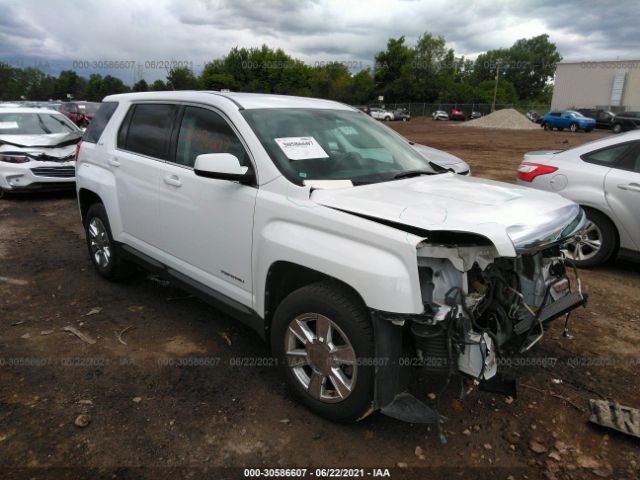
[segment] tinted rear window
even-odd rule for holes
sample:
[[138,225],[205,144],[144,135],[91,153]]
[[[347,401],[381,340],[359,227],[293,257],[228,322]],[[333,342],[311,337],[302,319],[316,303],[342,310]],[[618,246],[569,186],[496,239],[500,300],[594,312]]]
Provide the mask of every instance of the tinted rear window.
[[177,109],[177,105],[163,104],[139,104],[132,106],[133,110],[127,116],[118,136],[118,146],[129,151],[161,159],[167,159],[168,145],[171,133],[171,129]]
[[118,106],[118,102],[104,102],[99,107],[83,136],[83,141],[93,143],[97,143],[108,122]]

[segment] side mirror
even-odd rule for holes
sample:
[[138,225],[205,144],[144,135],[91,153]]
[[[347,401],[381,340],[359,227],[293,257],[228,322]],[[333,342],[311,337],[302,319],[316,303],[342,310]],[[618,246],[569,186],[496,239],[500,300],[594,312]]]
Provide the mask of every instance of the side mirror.
[[195,174],[202,177],[226,180],[239,181],[242,183],[248,183],[253,179],[253,175],[247,166],[241,166],[237,157],[231,154],[225,153],[218,153],[214,154],[202,154],[197,156],[195,160],[194,169]]

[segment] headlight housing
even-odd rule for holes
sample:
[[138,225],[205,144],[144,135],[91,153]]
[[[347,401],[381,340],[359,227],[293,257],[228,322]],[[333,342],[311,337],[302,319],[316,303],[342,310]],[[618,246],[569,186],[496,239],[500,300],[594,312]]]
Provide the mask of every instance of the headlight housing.
[[0,162],[13,163],[25,163],[30,161],[27,155],[23,154],[13,153],[5,153],[0,155]]

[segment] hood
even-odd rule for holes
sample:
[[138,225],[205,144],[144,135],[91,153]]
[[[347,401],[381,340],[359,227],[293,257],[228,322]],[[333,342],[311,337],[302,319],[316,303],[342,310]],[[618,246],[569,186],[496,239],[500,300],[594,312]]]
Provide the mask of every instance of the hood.
[[576,204],[554,193],[483,179],[446,173],[348,188],[327,190],[313,190],[310,199],[322,205],[375,220],[380,220],[384,223],[410,227],[407,231],[419,229],[428,240],[430,232],[442,231],[471,233],[485,237],[490,240],[502,256],[514,256],[519,253],[544,247],[571,236],[583,228],[586,221],[581,208]]
[[452,169],[455,173],[459,173],[470,170],[469,165],[461,159],[449,153],[434,148],[419,144],[412,144],[412,148],[425,158],[435,163],[440,166],[448,169]]
[[61,147],[67,145],[77,144],[80,140],[82,136],[81,130],[76,132],[63,133],[44,135],[40,134],[34,135],[0,135],[0,144],[5,144],[13,146],[26,148],[37,147]]

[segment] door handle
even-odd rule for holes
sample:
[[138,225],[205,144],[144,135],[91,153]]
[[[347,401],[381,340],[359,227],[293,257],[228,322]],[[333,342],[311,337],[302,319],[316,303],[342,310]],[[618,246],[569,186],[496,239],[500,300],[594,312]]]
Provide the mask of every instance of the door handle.
[[120,166],[120,162],[117,159],[113,158],[109,158],[108,161],[109,164],[114,167],[118,167]]
[[164,182],[168,185],[170,185],[176,187],[182,187],[182,183],[177,175],[168,175],[163,177]]
[[636,192],[640,192],[640,184],[634,183],[623,185],[625,184],[619,184],[618,187],[619,189]]

